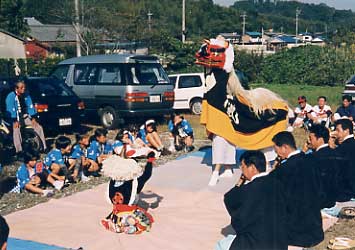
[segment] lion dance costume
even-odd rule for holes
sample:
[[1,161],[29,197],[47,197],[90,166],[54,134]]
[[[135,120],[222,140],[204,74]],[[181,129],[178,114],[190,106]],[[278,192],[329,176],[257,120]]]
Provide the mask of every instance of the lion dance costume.
[[251,90],[245,90],[242,86],[233,68],[234,56],[233,46],[220,35],[215,39],[205,40],[205,42],[196,54],[196,64],[204,65],[208,71],[206,77],[207,92],[205,93],[202,105],[201,123],[206,126],[207,131],[220,136],[235,145],[243,149],[256,150],[266,148],[272,146],[272,137],[279,132],[286,130],[288,107],[287,102],[271,91],[264,88],[259,88]]
[[147,162],[144,169],[135,161],[131,159],[124,159],[116,155],[112,156],[103,162],[103,169],[104,175],[111,178],[108,187],[107,195],[110,201],[113,205],[113,210],[101,223],[107,230],[118,233],[139,234],[145,231],[149,231],[153,222],[154,222],[153,217],[145,210],[137,205],[138,195],[141,191],[148,180],[151,177],[153,161],[155,160],[153,152],[149,153]]

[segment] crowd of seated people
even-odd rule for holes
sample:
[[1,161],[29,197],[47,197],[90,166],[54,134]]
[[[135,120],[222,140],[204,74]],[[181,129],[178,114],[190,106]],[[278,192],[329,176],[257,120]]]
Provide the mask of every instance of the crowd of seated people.
[[[231,218],[231,224],[237,234],[229,235],[217,243],[215,250],[258,249],[296,249],[312,248],[324,240],[321,209],[334,207],[337,202],[346,202],[355,197],[355,165],[352,156],[355,151],[355,143],[352,120],[345,118],[335,121],[335,131],[331,133],[325,124],[315,124],[309,128],[309,133],[307,147],[304,151],[297,149],[296,143],[292,133],[286,131],[278,133],[273,137],[274,149],[278,156],[275,166],[270,172],[266,172],[266,161],[264,155],[259,151],[246,151],[241,157],[241,165],[242,175],[236,186],[226,193],[224,198],[225,206]],[[331,147],[328,143],[332,136],[335,142]]]
[[[28,192],[42,195],[48,197],[52,196],[55,190],[60,190],[64,187],[73,183],[89,181],[91,177],[100,177],[101,170],[103,161],[112,155],[115,154],[125,158],[141,159],[145,159],[152,151],[157,158],[161,155],[171,154],[171,152],[165,148],[162,142],[161,135],[158,133],[156,121],[149,119],[138,129],[134,124],[119,130],[114,140],[108,140],[107,136],[108,130],[101,128],[96,129],[93,135],[85,134],[76,134],[74,144],[69,137],[61,135],[56,138],[51,150],[41,158],[41,154],[30,148],[24,148],[22,153],[23,159],[16,175],[17,182],[11,192]],[[178,116],[178,126],[181,124],[188,124],[188,134],[182,144],[187,147],[190,152],[193,148],[192,144],[193,138],[192,128],[186,120]]]
[[317,100],[318,100],[317,105],[312,106],[307,102],[307,98],[304,96],[299,96],[297,100],[298,104],[289,117],[289,122],[292,127],[303,127],[307,129],[311,127],[314,124],[322,124],[329,128],[333,124],[338,120],[342,118],[348,118],[352,121],[354,121],[355,115],[355,108],[352,104],[352,97],[349,95],[343,95],[342,98],[342,105],[338,107],[334,113],[331,108],[327,103],[327,97],[323,96],[319,96]]

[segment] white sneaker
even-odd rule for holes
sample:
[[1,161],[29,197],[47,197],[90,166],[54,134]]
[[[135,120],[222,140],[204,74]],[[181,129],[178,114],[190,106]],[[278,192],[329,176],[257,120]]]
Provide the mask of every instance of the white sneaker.
[[233,173],[231,169],[228,169],[224,171],[225,172],[218,177],[222,178],[229,178],[233,177]]
[[81,182],[87,182],[91,180],[90,177],[87,176],[83,174],[81,176]]
[[219,177],[219,172],[217,171],[213,171],[212,176],[211,174],[211,178],[208,184],[210,186],[215,186],[217,184]]
[[56,188],[54,189],[61,190],[64,185],[64,182],[62,181],[56,180],[53,184],[53,186]]
[[52,197],[54,194],[53,190],[49,190],[45,189],[47,190],[43,190],[42,195],[44,197]]
[[173,145],[172,145],[167,149],[171,152],[173,153],[177,150],[175,150],[175,146]]

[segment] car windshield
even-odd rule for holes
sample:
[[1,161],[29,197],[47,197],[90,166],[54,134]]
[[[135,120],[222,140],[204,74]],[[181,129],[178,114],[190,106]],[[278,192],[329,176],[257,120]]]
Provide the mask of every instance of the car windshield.
[[65,82],[69,68],[69,65],[59,65],[58,67],[53,70],[50,74],[50,77],[53,77],[60,80],[64,80]]
[[129,64],[128,69],[129,67],[128,73],[130,78],[130,82],[133,84],[140,85],[146,85],[165,84],[169,84],[169,79],[167,75],[160,64],[156,63],[138,63],[134,64]]
[[[58,96],[62,97],[67,96],[73,96],[74,94],[72,90],[67,86],[63,83],[55,79],[48,79],[44,80],[40,80],[36,81],[37,80],[32,80],[31,83],[34,92],[43,97],[53,97]],[[30,92],[32,92],[31,90],[30,88]]]
[[352,76],[348,79],[347,83],[354,84],[355,84],[355,75]]

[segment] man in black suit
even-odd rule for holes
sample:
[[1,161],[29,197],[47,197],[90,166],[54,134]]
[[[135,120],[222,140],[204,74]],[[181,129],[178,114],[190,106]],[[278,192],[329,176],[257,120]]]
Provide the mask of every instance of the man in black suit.
[[349,161],[349,165],[343,169],[346,183],[347,187],[349,190],[351,198],[355,197],[355,163],[354,159],[355,151],[355,141],[353,133],[353,124],[351,120],[347,119],[340,119],[335,122],[336,128],[336,132],[337,140],[340,145],[335,149],[339,154],[343,156]]
[[321,204],[321,208],[329,208],[334,206],[336,201],[344,201],[348,200],[348,193],[346,193],[346,189],[344,186],[344,177],[342,172],[342,168],[349,162],[335,150],[330,148],[328,144],[329,138],[329,130],[324,125],[316,124],[310,128],[309,139],[309,147],[314,151],[309,157],[309,161],[313,161],[313,164],[309,164],[310,168],[316,166],[316,171],[319,176],[320,180],[319,185],[322,203]]
[[243,174],[239,183],[233,188],[225,194],[224,199],[225,205],[231,217],[231,222],[232,226],[236,232],[236,238],[228,237],[218,243],[215,249],[232,250],[278,250],[287,249],[286,216],[285,197],[279,181],[273,178],[268,178],[266,170],[266,162],[264,154],[260,151],[246,151],[241,156],[241,169]]
[[319,194],[319,178],[317,178],[314,169],[310,167],[308,162],[304,153],[296,149],[296,144],[293,136],[290,132],[284,131],[277,134],[273,137],[274,147],[275,151],[282,160],[281,165],[271,172],[268,176],[278,179],[282,184],[283,188],[286,193],[287,225],[287,242],[289,246],[307,247],[311,247],[321,242],[324,237],[322,226],[322,220],[320,210],[321,198]]

